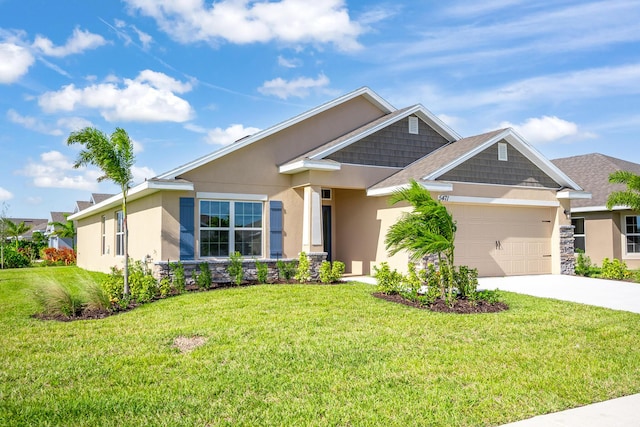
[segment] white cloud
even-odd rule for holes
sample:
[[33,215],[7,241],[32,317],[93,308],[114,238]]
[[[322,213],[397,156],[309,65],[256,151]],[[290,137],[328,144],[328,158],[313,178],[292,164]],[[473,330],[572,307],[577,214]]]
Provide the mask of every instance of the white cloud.
[[53,113],[61,111],[74,111],[81,108],[97,109],[107,121],[176,122],[183,122],[189,120],[193,114],[193,110],[187,101],[177,96],[173,92],[182,93],[191,90],[191,84],[180,82],[164,74],[145,69],[134,79],[124,79],[121,85],[117,78],[111,76],[107,82],[91,85],[84,88],[78,88],[73,84],[68,85],[57,91],[47,92],[39,97],[38,102],[41,108],[48,113]]
[[18,45],[11,43],[0,43],[0,84],[7,84],[15,82],[21,77],[28,72],[29,67],[34,63],[34,56],[26,49]]
[[97,34],[75,28],[71,37],[67,40],[65,45],[61,46],[54,46],[52,41],[45,37],[38,35],[31,46],[47,56],[60,57],[64,57],[73,54],[81,53],[86,50],[97,48],[107,43],[103,37]]
[[290,59],[285,58],[279,54],[278,59],[278,65],[287,68],[296,68],[302,65],[302,61],[301,60],[296,58]]
[[28,129],[41,133],[50,135],[59,136],[64,133],[59,129],[51,127],[43,123],[38,119],[34,117],[21,115],[14,110],[11,109],[7,111],[7,119],[12,122],[20,125]]
[[357,38],[364,30],[359,24],[351,19],[344,0],[316,0],[312,2],[305,0],[284,0],[272,2],[256,2],[245,0],[220,0],[206,7],[203,1],[143,0],[126,0],[130,7],[156,20],[160,28],[178,41],[185,43],[200,41],[216,42],[223,41],[239,44],[276,41],[287,43],[308,43],[333,44],[342,50],[353,50],[360,47]]
[[13,198],[13,194],[9,191],[1,187],[0,188],[0,201],[4,201],[9,200]]
[[134,139],[132,139],[133,151],[134,154],[136,154],[140,153],[144,151],[144,148],[143,144],[138,141]]
[[143,182],[146,179],[152,178],[157,175],[154,170],[148,167],[139,167],[134,165],[131,170],[133,177],[133,183],[135,184]]
[[64,128],[70,132],[75,131],[82,129],[86,127],[90,127],[94,126],[92,122],[88,120],[81,117],[64,117],[57,120],[57,125]]
[[42,203],[42,197],[34,196],[30,196],[25,199],[28,204],[33,205],[38,205]]
[[445,114],[438,114],[437,117],[450,127],[455,129],[458,126],[463,122],[463,121],[464,120],[459,117],[454,116]]
[[539,118],[530,118],[520,124],[513,124],[509,122],[502,122],[499,127],[504,128],[511,127],[528,141],[534,144],[543,144],[561,140],[582,139],[596,137],[593,134],[580,131],[577,124],[559,118],[555,116],[543,116]]
[[329,79],[323,73],[315,79],[306,77],[303,77],[288,81],[281,78],[277,78],[266,82],[257,90],[262,94],[275,96],[282,99],[287,99],[290,97],[294,97],[303,98],[309,95],[310,91],[324,88],[330,83]]
[[76,189],[90,191],[95,191],[98,187],[97,178],[102,175],[98,170],[82,168],[77,170],[73,168],[73,164],[68,158],[58,151],[50,151],[41,154],[39,163],[29,160],[26,166],[17,173],[31,178],[33,183],[36,187]]
[[132,26],[133,29],[136,33],[137,34],[143,49],[145,50],[149,49],[151,44],[153,40],[152,36],[140,30],[136,27]]
[[208,143],[226,145],[234,142],[240,139],[260,131],[260,129],[252,127],[245,127],[240,124],[233,124],[225,129],[215,128],[208,131],[206,139]]
[[191,131],[196,133],[200,133],[204,134],[207,133],[207,129],[201,126],[193,124],[194,123],[188,123],[184,125],[184,128]]

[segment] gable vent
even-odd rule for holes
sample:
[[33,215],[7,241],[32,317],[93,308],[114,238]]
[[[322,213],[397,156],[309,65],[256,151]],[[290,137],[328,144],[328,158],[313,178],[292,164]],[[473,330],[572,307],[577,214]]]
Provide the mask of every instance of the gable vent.
[[501,161],[508,161],[507,144],[505,143],[498,143],[498,160]]
[[408,120],[409,127],[408,130],[410,134],[419,134],[419,122],[417,117],[409,117]]

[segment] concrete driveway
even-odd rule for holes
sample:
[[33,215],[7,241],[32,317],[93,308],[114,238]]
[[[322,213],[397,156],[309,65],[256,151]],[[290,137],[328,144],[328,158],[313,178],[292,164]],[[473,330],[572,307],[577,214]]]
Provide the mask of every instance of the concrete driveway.
[[640,284],[575,276],[553,275],[538,275],[532,276],[493,277],[479,278],[479,289],[487,289],[492,290],[496,289],[534,296],[574,302],[636,313],[640,313]]

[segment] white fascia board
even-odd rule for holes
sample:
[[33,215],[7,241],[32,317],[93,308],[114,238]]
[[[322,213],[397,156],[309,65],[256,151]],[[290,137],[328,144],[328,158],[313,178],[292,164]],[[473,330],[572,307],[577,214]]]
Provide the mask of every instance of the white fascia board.
[[191,162],[159,175],[158,178],[165,179],[172,179],[182,174],[222,157],[235,151],[267,137],[332,108],[351,100],[359,96],[363,96],[375,105],[385,113],[390,113],[396,110],[392,105],[382,98],[368,87],[363,87],[305,112],[287,120],[231,144]]
[[[127,193],[127,200],[132,201],[156,192],[161,190],[172,191],[193,191],[194,187],[193,183],[183,181],[171,182],[165,182],[148,180],[131,188]],[[113,196],[103,201],[88,208],[73,214],[68,217],[69,220],[75,220],[84,218],[100,212],[107,209],[120,205],[122,202],[122,193]]]
[[[392,194],[396,191],[409,188],[410,184],[406,184],[381,188],[372,190],[370,189],[367,190],[367,196],[374,197],[386,196]],[[436,192],[440,193],[449,192],[453,191],[453,185],[450,183],[437,183],[433,182],[431,183],[419,183],[422,187],[431,192]]]
[[534,200],[528,199],[492,198],[467,196],[441,195],[438,199],[443,202],[454,203],[474,204],[508,206],[521,206],[544,207],[557,207],[561,204],[557,201]]
[[196,192],[196,198],[201,199],[229,200],[250,201],[267,201],[269,197],[265,194],[250,194],[230,193],[208,192]]
[[317,160],[322,159],[342,149],[395,123],[413,114],[421,118],[426,123],[442,136],[450,142],[461,138],[460,136],[420,104],[418,104],[399,115],[383,121],[377,125],[362,132],[312,156],[311,159]]
[[[571,212],[573,213],[596,212],[602,212],[611,210],[609,209],[605,206],[591,206],[589,207],[579,207],[571,208]],[[630,208],[626,206],[615,206],[613,207],[612,207],[611,211],[615,211],[630,210]]]
[[421,179],[426,180],[435,180],[445,173],[473,157],[497,142],[503,139],[508,142],[523,155],[553,179],[561,186],[570,188],[577,191],[582,191],[583,189],[556,166],[530,145],[512,129],[508,128],[455,160]]
[[593,195],[589,192],[583,191],[563,190],[558,192],[557,193],[556,197],[559,199],[567,199],[571,200],[584,199],[591,199]]
[[325,160],[314,160],[305,159],[291,163],[285,164],[279,167],[279,172],[283,174],[295,174],[301,172],[310,170],[327,171],[337,171],[341,169],[341,164],[337,162],[333,161]]

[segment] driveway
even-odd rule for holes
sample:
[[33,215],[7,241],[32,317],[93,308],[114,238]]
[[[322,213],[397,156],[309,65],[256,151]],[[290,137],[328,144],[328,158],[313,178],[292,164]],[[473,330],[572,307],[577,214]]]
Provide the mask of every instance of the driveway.
[[637,313],[640,313],[640,284],[582,277],[578,276],[552,275],[538,275],[534,276],[520,276],[479,278],[479,284],[478,289],[485,289],[492,290],[496,289],[534,296],[574,302]]

